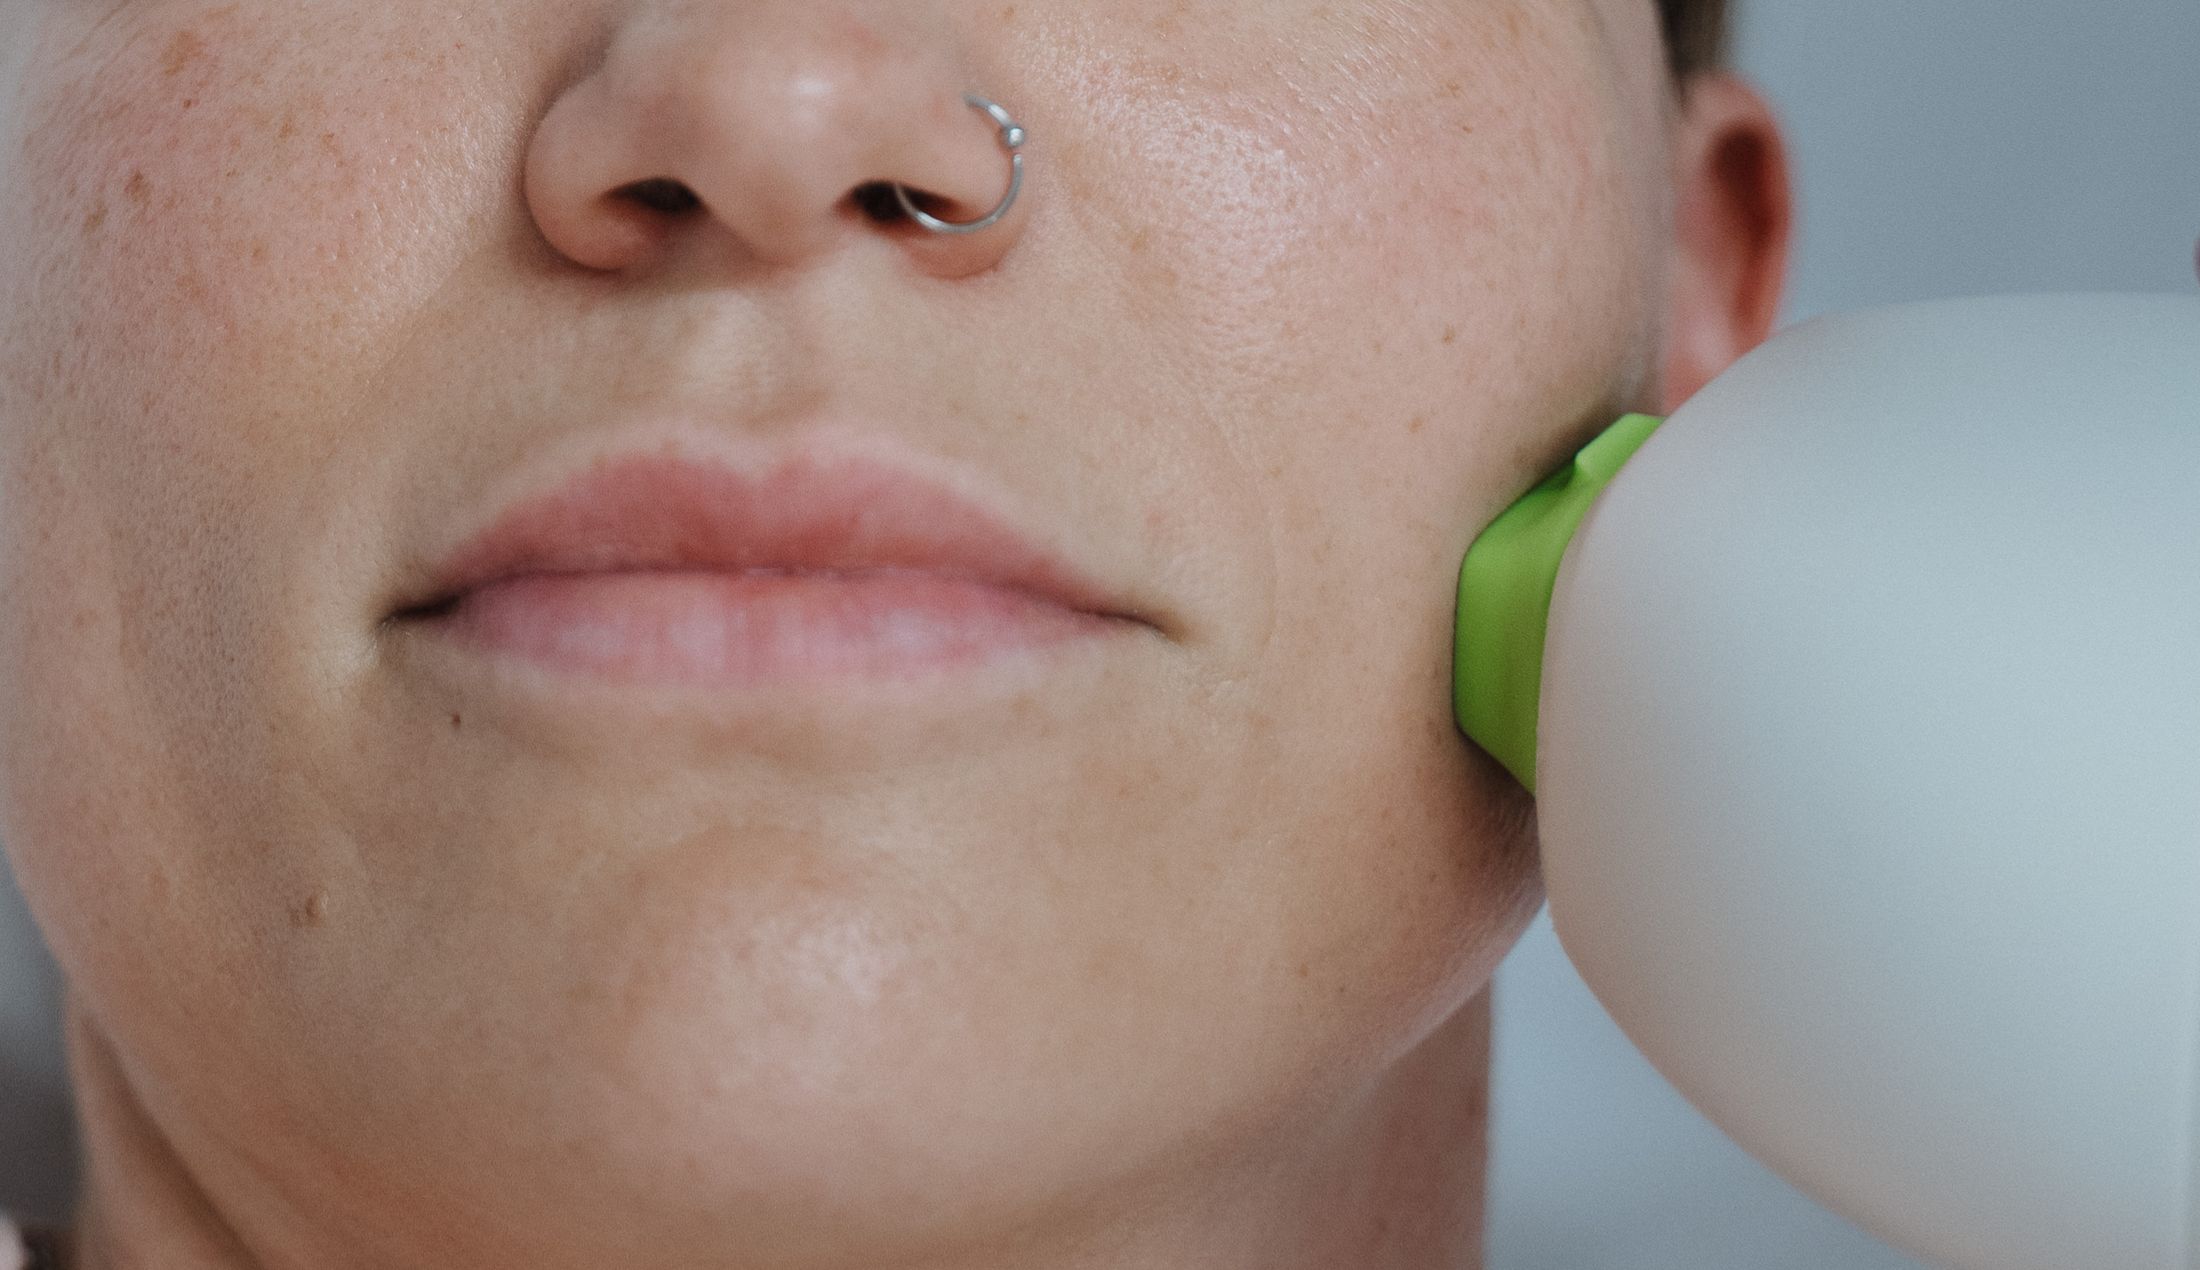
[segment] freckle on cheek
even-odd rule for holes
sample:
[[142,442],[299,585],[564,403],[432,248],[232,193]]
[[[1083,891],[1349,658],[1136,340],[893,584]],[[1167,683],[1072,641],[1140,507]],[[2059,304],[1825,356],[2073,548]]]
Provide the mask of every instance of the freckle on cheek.
[[125,196],[135,205],[143,209],[150,201],[151,191],[151,183],[142,170],[134,170],[124,186]]
[[290,915],[291,924],[295,927],[318,926],[324,921],[327,908],[327,894],[325,890],[318,890],[302,904],[292,909]]
[[166,46],[161,58],[161,68],[165,77],[172,77],[180,73],[192,63],[205,57],[204,43],[195,31],[187,29],[177,33]]

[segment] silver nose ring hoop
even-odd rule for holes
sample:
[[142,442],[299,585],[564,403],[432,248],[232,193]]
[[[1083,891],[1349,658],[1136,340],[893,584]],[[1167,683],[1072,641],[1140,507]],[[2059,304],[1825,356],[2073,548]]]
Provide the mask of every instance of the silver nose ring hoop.
[[993,225],[1010,209],[1020,192],[1023,158],[1019,150],[1025,139],[1025,130],[1016,124],[1001,106],[976,94],[965,92],[962,97],[967,104],[985,112],[997,124],[1001,143],[1010,153],[1011,176],[1007,191],[998,206],[977,221],[951,222],[934,217],[915,206],[903,185],[897,181],[891,183],[902,208],[919,224],[936,233],[973,233]]

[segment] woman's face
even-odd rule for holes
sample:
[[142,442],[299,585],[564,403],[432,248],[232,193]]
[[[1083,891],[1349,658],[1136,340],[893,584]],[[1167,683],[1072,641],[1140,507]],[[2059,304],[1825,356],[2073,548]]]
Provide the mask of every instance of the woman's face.
[[[1649,0],[501,0],[0,0],[0,714],[0,833],[73,990],[177,1151],[223,1186],[272,1185],[335,1222],[402,1204],[557,1248],[753,1246],[1005,1225],[1258,1144],[1344,1100],[1478,992],[1538,898],[1529,803],[1452,725],[1448,662],[1457,564],[1475,533],[1576,442],[1654,395],[1670,209],[1656,18]],[[513,668],[395,612],[438,555],[505,505],[604,454],[667,446],[748,466],[853,450],[947,479],[1092,575],[1150,622],[906,680],[855,674],[664,695]],[[955,239],[868,217],[848,192],[882,178],[956,192],[964,220],[993,205],[1006,159],[964,89],[996,99],[1028,130],[1022,198],[994,230]],[[650,176],[687,184],[702,208],[658,211],[614,192]]]

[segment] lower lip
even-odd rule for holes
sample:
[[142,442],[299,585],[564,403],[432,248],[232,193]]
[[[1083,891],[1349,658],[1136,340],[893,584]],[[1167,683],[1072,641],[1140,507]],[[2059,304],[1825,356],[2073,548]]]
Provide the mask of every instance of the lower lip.
[[663,571],[523,576],[483,587],[415,620],[470,646],[517,657],[549,670],[610,681],[739,684],[843,676],[902,678],[1122,630],[1126,620],[1071,609],[1027,592],[922,571],[882,569],[851,572]]

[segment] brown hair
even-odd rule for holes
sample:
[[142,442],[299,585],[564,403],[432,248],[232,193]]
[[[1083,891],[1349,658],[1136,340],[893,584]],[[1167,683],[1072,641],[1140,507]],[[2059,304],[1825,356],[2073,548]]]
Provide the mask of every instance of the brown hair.
[[1730,21],[1731,0],[1657,0],[1670,63],[1676,79],[1722,67],[1726,60]]

